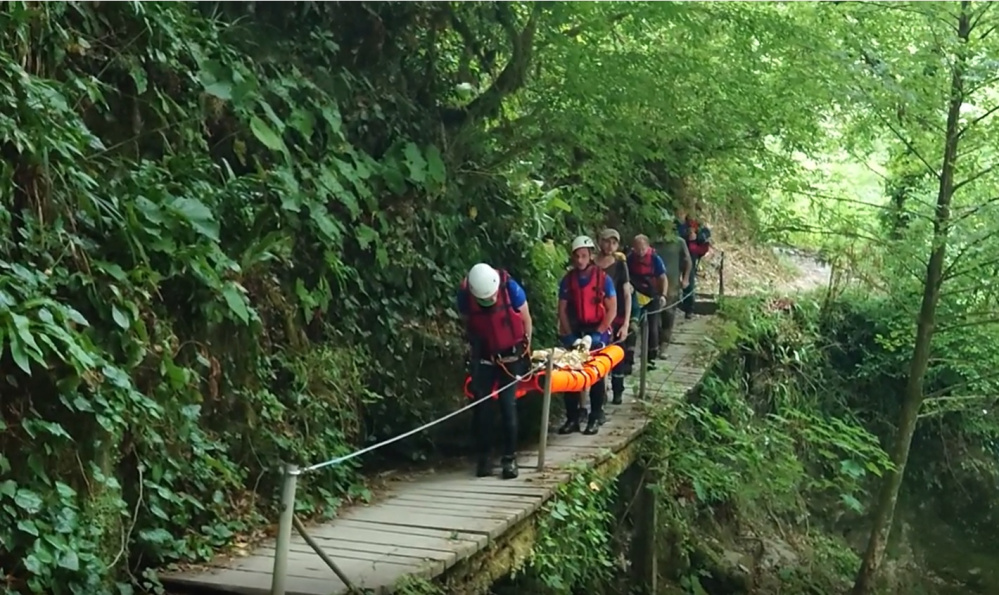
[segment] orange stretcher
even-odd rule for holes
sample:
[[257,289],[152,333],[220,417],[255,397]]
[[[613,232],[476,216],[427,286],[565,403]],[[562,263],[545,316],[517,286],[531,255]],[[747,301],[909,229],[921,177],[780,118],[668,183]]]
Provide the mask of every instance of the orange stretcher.
[[[567,393],[583,391],[608,375],[615,366],[624,359],[624,349],[618,345],[612,345],[596,351],[592,353],[588,361],[578,370],[554,369],[552,375],[552,393]],[[519,399],[532,392],[543,392],[547,383],[546,371],[539,371],[519,382],[516,387],[516,398]],[[471,392],[471,377],[467,376],[464,386],[464,394],[470,399],[475,397]],[[500,384],[495,384],[493,390],[500,388]],[[497,394],[492,398],[498,398]]]

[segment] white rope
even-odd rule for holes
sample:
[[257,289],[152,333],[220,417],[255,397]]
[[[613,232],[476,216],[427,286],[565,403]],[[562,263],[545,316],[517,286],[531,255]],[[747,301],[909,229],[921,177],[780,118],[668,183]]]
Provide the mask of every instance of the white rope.
[[485,396],[457,410],[405,433],[339,457],[304,468],[300,473],[306,473],[322,469],[331,466],[340,464],[393,443],[397,442],[456,416],[481,404],[497,395],[501,392],[542,369],[544,365],[539,365],[522,375],[516,376],[513,381]]

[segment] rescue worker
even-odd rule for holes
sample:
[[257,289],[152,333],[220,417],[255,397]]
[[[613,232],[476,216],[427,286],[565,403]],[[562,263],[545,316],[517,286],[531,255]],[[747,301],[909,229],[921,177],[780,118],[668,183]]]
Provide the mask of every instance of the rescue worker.
[[[613,280],[593,262],[594,243],[589,236],[578,236],[571,244],[572,269],[561,280],[559,291],[558,312],[560,328],[563,332],[562,341],[567,347],[586,336],[591,336],[591,349],[597,349],[610,343],[613,323],[617,310],[617,296]],[[606,391],[606,382],[596,382],[590,389],[590,410],[584,433],[590,435],[598,433]],[[580,405],[581,393],[565,393],[566,422],[557,430],[560,435],[580,431]]]
[[666,268],[661,258],[651,247],[647,236],[640,234],[634,238],[627,261],[631,282],[638,295],[638,302],[647,320],[649,336],[648,353],[649,357],[648,368],[655,368],[654,362],[659,353],[660,310],[665,306],[665,297],[668,287]]
[[[496,269],[483,262],[472,267],[458,291],[457,306],[466,327],[471,353],[471,392],[476,400],[481,399],[497,389],[503,387],[495,400],[499,407],[503,425],[501,466],[503,479],[516,478],[519,474],[515,453],[517,438],[516,384],[510,384],[518,377],[528,373],[532,322],[525,290],[505,271]],[[474,408],[473,426],[478,452],[477,475],[481,477],[491,475],[493,471],[492,459],[494,416],[492,403],[486,402]]]
[[665,347],[671,342],[672,334],[675,323],[677,309],[681,299],[681,288],[686,287],[691,268],[691,258],[686,242],[677,235],[671,225],[664,233],[664,239],[654,244],[654,248],[665,264],[667,279],[666,306],[661,315],[660,358],[664,356]]
[[682,309],[687,319],[692,319],[695,299],[694,294],[699,262],[709,252],[711,244],[711,233],[709,228],[700,221],[690,216],[686,209],[682,207],[676,211],[677,227],[677,234],[686,242],[691,258],[691,267],[688,279],[688,284],[683,289],[683,298]]
[[635,337],[630,328],[632,317],[632,289],[625,255],[618,251],[621,236],[616,229],[607,228],[601,232],[599,240],[600,253],[594,262],[614,281],[617,298],[617,307],[613,325],[612,342],[620,343],[625,352],[625,357],[612,369],[611,382],[613,396],[612,404],[621,404],[624,390],[624,380],[626,375],[630,374],[633,361]]

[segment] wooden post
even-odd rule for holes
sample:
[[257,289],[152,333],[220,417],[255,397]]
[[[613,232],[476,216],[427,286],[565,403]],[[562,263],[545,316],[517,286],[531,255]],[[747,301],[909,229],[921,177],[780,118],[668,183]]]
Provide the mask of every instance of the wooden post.
[[294,523],[294,509],[297,485],[297,479],[300,474],[299,468],[292,464],[285,464],[283,475],[281,501],[281,511],[278,532],[276,539],[273,570],[272,575],[271,595],[284,595],[286,590],[287,566],[292,530]]
[[638,399],[643,400],[646,396],[647,372],[649,357],[649,318],[647,314],[643,314],[641,321],[641,341],[639,363],[640,370],[639,377],[639,392]]
[[719,270],[719,286],[718,293],[719,297],[724,297],[724,276],[725,254],[722,250],[721,255]]
[[655,476],[653,470],[645,468],[638,485],[633,520],[635,532],[630,549],[632,580],[640,593],[654,595],[658,593],[658,495],[655,489]]
[[550,408],[551,403],[552,385],[551,381],[553,373],[554,359],[554,349],[549,351],[546,366],[545,387],[544,392],[540,427],[539,450],[537,470],[542,471],[544,467],[549,426]]

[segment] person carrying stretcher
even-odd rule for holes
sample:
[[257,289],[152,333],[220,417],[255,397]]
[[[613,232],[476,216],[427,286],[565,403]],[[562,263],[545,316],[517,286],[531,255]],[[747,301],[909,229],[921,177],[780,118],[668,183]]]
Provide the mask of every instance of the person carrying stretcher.
[[[592,261],[592,252],[595,248],[594,242],[587,236],[579,236],[571,244],[572,269],[563,277],[559,289],[558,313],[560,334],[563,344],[567,347],[586,336],[591,336],[591,349],[598,349],[611,343],[611,330],[617,311],[617,298],[613,279]],[[594,434],[598,433],[606,392],[606,382],[600,381],[590,386],[590,409],[585,434]],[[564,397],[567,419],[558,431],[560,435],[580,431],[580,405],[581,393],[565,393]]]
[[[471,390],[475,399],[479,400],[503,386],[496,400],[500,409],[503,427],[502,478],[511,479],[518,477],[518,467],[515,454],[517,439],[516,378],[528,372],[530,361],[530,340],[532,332],[532,323],[525,291],[506,271],[496,269],[484,262],[473,266],[459,288],[456,305],[465,325],[470,346]],[[494,470],[492,457],[494,416],[492,404],[487,402],[474,408],[473,427],[478,452],[477,477],[490,476]]]
[[649,238],[643,234],[635,236],[627,261],[630,280],[638,295],[638,301],[643,313],[648,318],[648,368],[653,370],[659,350],[660,314],[665,305],[665,296],[668,290],[667,274],[665,264],[659,255],[651,248]]
[[638,307],[634,305],[633,293],[625,254],[618,251],[621,236],[616,229],[607,228],[600,233],[600,253],[594,261],[614,282],[617,295],[617,311],[613,324],[613,340],[621,344],[625,352],[624,359],[614,367],[611,376],[611,382],[613,394],[612,404],[622,404],[625,377],[631,373],[634,356],[634,349],[636,334],[631,332],[633,307],[635,314],[635,327],[638,323],[637,318]]

